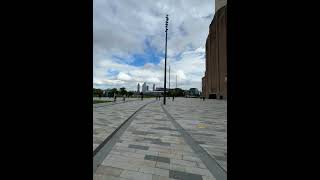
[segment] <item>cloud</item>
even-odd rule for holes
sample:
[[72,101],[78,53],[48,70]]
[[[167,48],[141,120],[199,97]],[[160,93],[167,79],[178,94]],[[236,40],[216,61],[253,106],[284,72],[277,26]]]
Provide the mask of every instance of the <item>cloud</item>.
[[119,81],[120,80],[125,81],[129,81],[133,79],[127,74],[122,72],[120,72],[117,77]]
[[[104,88],[118,88],[124,86],[130,90],[136,90],[137,82],[142,83],[146,81],[150,88],[154,82],[157,87],[163,87],[164,65],[165,25],[165,15],[169,13],[169,19],[167,65],[171,67],[171,85],[175,85],[175,75],[178,75],[178,86],[182,88],[187,89],[194,87],[201,89],[201,79],[204,75],[205,65],[204,55],[205,51],[204,47],[210,24],[213,16],[214,8],[214,2],[211,0],[201,0],[197,1],[191,0],[163,0],[159,1],[147,0],[142,0],[138,2],[133,0],[123,0],[119,1],[107,0],[95,0],[93,6],[93,61],[94,65],[93,74],[94,87]],[[137,66],[135,62],[141,62],[136,58],[146,54],[141,65]],[[153,54],[149,55],[151,49]]]

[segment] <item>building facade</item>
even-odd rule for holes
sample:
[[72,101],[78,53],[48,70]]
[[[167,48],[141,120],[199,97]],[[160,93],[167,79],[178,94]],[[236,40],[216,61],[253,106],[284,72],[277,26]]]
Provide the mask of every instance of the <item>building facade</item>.
[[214,17],[209,27],[209,33],[206,42],[206,68],[205,75],[202,79],[202,93],[206,98],[213,99],[227,99],[227,5],[226,1],[216,1],[216,7],[220,6],[215,13]]
[[147,86],[145,81],[142,86],[142,91],[144,94],[147,90]]

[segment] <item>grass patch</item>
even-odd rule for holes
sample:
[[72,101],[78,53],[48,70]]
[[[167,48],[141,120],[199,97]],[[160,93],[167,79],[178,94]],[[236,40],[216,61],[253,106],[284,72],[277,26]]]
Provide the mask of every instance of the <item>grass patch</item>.
[[113,101],[100,100],[93,100],[93,104],[104,103],[108,103]]

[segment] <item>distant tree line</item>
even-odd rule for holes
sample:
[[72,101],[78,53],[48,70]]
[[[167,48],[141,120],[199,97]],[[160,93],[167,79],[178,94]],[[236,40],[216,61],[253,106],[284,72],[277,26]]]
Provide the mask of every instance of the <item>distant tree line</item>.
[[113,97],[114,95],[114,94],[118,96],[120,95],[121,96],[125,95],[128,96],[132,96],[134,93],[131,91],[127,91],[125,87],[121,87],[123,88],[119,88],[119,90],[116,88],[104,90],[100,89],[93,88],[93,97]]
[[[135,93],[131,91],[127,91],[125,87],[124,87],[117,89],[118,88],[107,89],[105,90],[93,88],[93,97],[113,97],[115,93],[117,96],[121,96],[125,95],[128,97],[129,97],[135,94]],[[196,88],[192,88],[189,90],[184,90],[180,88],[177,88],[168,90],[166,96],[169,97],[175,96],[176,97],[183,97],[189,95],[198,96],[200,95],[199,91],[197,94],[193,93],[191,93],[191,90]],[[163,96],[163,93],[162,94]]]

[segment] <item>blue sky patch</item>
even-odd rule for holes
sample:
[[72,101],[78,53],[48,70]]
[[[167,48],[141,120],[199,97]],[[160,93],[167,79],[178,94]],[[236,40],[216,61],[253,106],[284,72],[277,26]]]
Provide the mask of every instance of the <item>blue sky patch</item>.
[[107,76],[115,76],[119,74],[119,71],[114,69],[108,69],[107,72]]
[[158,64],[160,61],[162,57],[163,59],[163,54],[159,52],[157,52],[156,48],[152,47],[148,39],[146,39],[144,43],[144,53],[140,54],[133,54],[132,57],[132,62],[128,64],[138,66],[143,66],[147,63]]

